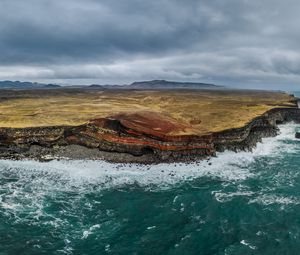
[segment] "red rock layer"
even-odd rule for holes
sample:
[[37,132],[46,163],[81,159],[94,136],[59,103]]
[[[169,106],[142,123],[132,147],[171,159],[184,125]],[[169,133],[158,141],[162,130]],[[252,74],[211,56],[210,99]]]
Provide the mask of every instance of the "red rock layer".
[[142,112],[144,113],[125,114],[121,114],[105,118],[95,119],[91,121],[79,131],[72,133],[75,134],[68,138],[70,141],[75,142],[77,136],[86,136],[92,138],[96,141],[105,141],[110,143],[133,146],[140,146],[149,147],[161,150],[173,150],[211,149],[211,136],[200,137],[192,135],[171,135],[174,133],[183,133],[192,127],[179,123],[170,117],[158,113],[150,112]]

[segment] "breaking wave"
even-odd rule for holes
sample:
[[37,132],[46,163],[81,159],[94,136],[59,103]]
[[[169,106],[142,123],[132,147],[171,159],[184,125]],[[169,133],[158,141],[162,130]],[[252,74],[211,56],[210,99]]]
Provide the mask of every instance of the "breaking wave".
[[[56,160],[49,162],[0,160],[0,218],[6,223],[0,223],[0,247],[4,248],[8,240],[17,240],[8,248],[11,254],[20,254],[13,249],[26,243],[29,254],[40,254],[51,243],[51,251],[58,251],[54,254],[71,254],[75,251],[81,251],[82,243],[86,243],[85,249],[91,249],[91,254],[102,245],[103,254],[111,252],[119,253],[120,247],[127,247],[132,240],[122,239],[133,227],[141,237],[131,248],[136,248],[143,244],[143,240],[154,240],[153,243],[160,242],[161,232],[173,238],[172,233],[180,233],[182,236],[174,241],[175,248],[188,247],[189,240],[201,240],[203,230],[208,234],[215,233],[220,241],[224,236],[230,238],[232,229],[239,228],[245,235],[234,245],[252,250],[260,247],[258,240],[264,237],[264,233],[269,236],[274,235],[273,226],[256,224],[263,218],[267,223],[269,215],[265,220],[266,210],[273,212],[273,219],[284,221],[286,210],[292,210],[299,205],[300,175],[299,162],[300,143],[294,137],[300,125],[289,124],[280,126],[281,133],[277,137],[263,139],[252,152],[224,152],[211,159],[187,164],[161,164],[155,165],[113,164],[102,161]],[[248,222],[254,228],[250,232],[240,224],[239,218]],[[284,238],[279,232],[273,237],[277,240]],[[298,222],[297,207],[294,212],[295,217],[294,222]],[[253,215],[257,216],[252,225]],[[139,214],[135,210],[141,210]]]
[[0,160],[0,173],[1,177],[15,178],[18,182],[27,183],[39,187],[64,190],[73,188],[86,189],[91,185],[100,188],[112,188],[127,185],[137,185],[145,187],[150,186],[157,186],[161,188],[168,188],[175,184],[188,181],[205,176],[219,179],[222,181],[234,181],[243,180],[256,174],[249,167],[252,163],[261,158],[266,157],[271,157],[270,164],[274,163],[285,153],[295,153],[300,150],[297,144],[288,142],[295,140],[294,136],[297,125],[295,124],[280,125],[280,135],[274,138],[266,138],[251,152],[239,152],[237,153],[229,151],[217,154],[217,157],[202,161],[188,164],[180,163],[149,165],[129,164],[114,164],[103,161],[79,160],[55,160],[48,162],[40,162],[32,160],[15,161],[13,160]]

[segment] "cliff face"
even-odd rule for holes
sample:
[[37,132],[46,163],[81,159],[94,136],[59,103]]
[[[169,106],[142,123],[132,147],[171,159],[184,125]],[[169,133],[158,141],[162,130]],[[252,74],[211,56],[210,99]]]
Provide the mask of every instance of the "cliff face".
[[[127,114],[121,114],[105,118],[92,120],[86,124],[74,127],[68,126],[12,129],[14,128],[0,128],[0,158],[35,158],[42,159],[58,157],[102,159],[117,162],[132,162],[149,163],[183,161],[199,159],[215,155],[216,151],[222,151],[227,149],[236,151],[252,149],[263,137],[275,136],[278,132],[277,124],[292,121],[300,123],[300,108],[275,108],[254,119],[244,127],[222,131],[201,136],[189,135],[177,135],[189,127],[178,123],[172,119],[155,113]],[[176,135],[172,135],[175,131]]]

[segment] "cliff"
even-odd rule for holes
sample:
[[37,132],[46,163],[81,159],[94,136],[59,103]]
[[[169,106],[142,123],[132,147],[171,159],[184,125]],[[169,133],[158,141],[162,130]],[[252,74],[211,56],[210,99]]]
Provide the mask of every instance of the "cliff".
[[274,108],[255,118],[241,128],[228,129],[218,132],[213,132],[201,135],[187,135],[184,131],[189,127],[176,121],[170,117],[163,116],[158,113],[150,112],[135,113],[129,114],[124,113],[91,120],[83,125],[22,128],[0,128],[0,158],[33,158],[43,160],[65,157],[75,159],[102,159],[115,162],[127,162],[150,163],[184,161],[194,160],[214,156],[217,151],[231,150],[238,151],[251,149],[264,137],[277,136],[278,130],[277,124],[292,121],[300,123],[300,110],[296,107]]

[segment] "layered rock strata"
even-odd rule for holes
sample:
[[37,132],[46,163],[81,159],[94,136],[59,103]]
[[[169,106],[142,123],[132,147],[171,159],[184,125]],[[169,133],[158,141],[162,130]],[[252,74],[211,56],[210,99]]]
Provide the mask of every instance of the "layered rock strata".
[[296,108],[275,108],[256,118],[243,127],[202,135],[180,135],[187,127],[168,117],[155,113],[149,113],[121,114],[105,118],[92,120],[84,125],[76,126],[63,126],[28,128],[0,128],[0,157],[17,159],[24,158],[31,158],[45,160],[65,157],[75,159],[101,159],[116,162],[155,163],[164,162],[181,162],[206,158],[215,155],[217,151],[232,150],[236,151],[245,150],[251,150],[264,137],[276,136],[279,130],[276,124],[292,121],[300,123],[300,109]]

